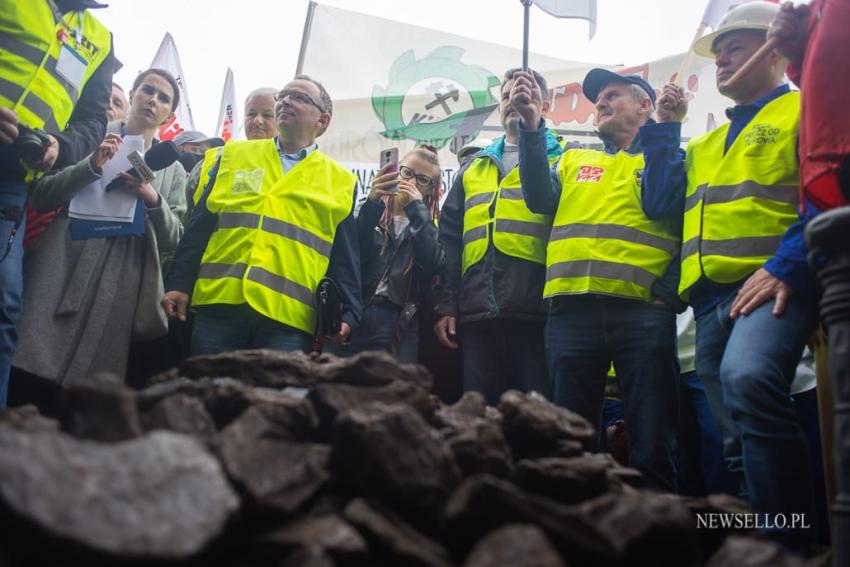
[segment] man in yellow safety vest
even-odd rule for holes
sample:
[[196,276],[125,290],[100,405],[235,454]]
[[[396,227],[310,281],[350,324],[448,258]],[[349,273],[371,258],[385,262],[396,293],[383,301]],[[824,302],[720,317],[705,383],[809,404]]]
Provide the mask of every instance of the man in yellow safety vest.
[[[501,87],[500,120],[506,134],[471,157],[460,170],[442,208],[439,226],[439,239],[446,253],[447,265],[436,294],[435,310],[438,318],[435,328],[439,342],[449,348],[462,348],[464,391],[480,391],[490,405],[497,405],[502,393],[509,389],[534,390],[548,396],[550,390],[543,347],[544,306],[542,297],[545,269],[545,248],[552,220],[552,216],[532,213],[523,202],[518,165],[517,129],[520,116],[510,103],[509,95],[519,68],[506,71]],[[554,160],[562,151],[554,135],[548,133],[546,151],[549,160]],[[533,70],[534,78],[548,98],[545,79]]]
[[638,129],[652,118],[656,93],[640,76],[624,76],[602,69],[592,69],[583,80],[584,95],[596,103],[598,132],[605,149],[568,149],[552,167],[546,159],[540,92],[527,73],[517,77],[510,100],[522,116],[519,140],[521,178],[525,201],[532,212],[555,215],[546,251],[546,281],[543,294],[550,302],[545,334],[546,354],[556,402],[598,425],[607,373],[612,360],[623,400],[630,463],[643,473],[649,487],[674,490],[673,439],[677,416],[676,384],[678,373],[675,349],[675,313],[659,296],[659,284],[674,264],[681,240],[675,222],[654,220],[644,210],[640,186],[644,162]]
[[355,175],[320,151],[315,141],[329,126],[333,110],[331,97],[320,83],[305,75],[299,75],[276,94],[275,113],[278,131],[277,138],[231,142],[224,146],[189,221],[166,282],[166,293],[163,304],[170,317],[184,319],[189,302],[197,312],[191,344],[194,355],[249,348],[268,348],[285,351],[309,351],[316,325],[315,291],[320,280],[327,275],[336,282],[344,306],[340,331],[324,339],[333,343],[345,340],[358,320],[361,309],[358,241],[354,219]]
[[[745,494],[756,512],[770,518],[783,514],[812,519],[809,452],[790,397],[790,387],[805,344],[816,326],[817,283],[807,265],[803,226],[817,212],[811,206],[802,220],[798,215],[799,171],[797,150],[800,97],[783,81],[787,62],[775,52],[763,59],[739,81],[727,81],[765,42],[768,27],[779,7],[771,2],[750,2],[730,11],[715,31],[695,43],[696,53],[716,59],[718,89],[736,104],[726,112],[730,122],[689,142],[686,153],[680,149],[681,123],[688,109],[682,90],[674,85],[666,86],[659,100],[658,123],[643,128],[647,164],[644,189],[656,205],[654,212],[659,218],[683,219],[681,295],[692,304],[696,317],[696,369],[724,438],[724,455],[731,470],[744,480]],[[774,524],[778,536],[793,545],[811,541],[816,530]]]

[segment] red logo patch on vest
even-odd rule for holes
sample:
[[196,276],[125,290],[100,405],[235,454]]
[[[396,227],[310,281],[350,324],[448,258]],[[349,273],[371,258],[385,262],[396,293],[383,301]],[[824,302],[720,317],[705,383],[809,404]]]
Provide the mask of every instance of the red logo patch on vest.
[[604,168],[596,166],[589,166],[585,165],[580,167],[577,175],[575,181],[580,182],[599,182],[604,174]]

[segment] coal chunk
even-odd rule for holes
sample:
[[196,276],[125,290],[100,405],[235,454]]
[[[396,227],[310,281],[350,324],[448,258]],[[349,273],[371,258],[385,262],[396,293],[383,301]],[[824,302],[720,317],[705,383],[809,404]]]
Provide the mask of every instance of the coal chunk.
[[66,407],[62,421],[65,429],[76,437],[107,442],[127,440],[141,436],[142,432],[136,402],[136,393],[110,375],[99,375],[95,377],[75,381],[65,393]]
[[218,462],[196,440],[170,432],[157,432],[130,441],[106,444],[78,440],[60,432],[15,430],[9,427],[0,427],[0,499],[9,510],[43,530],[59,549],[65,540],[112,557],[162,559],[185,558],[198,553],[222,532],[228,520],[239,506],[239,501],[226,479]]
[[288,432],[269,420],[257,408],[250,408],[220,433],[218,440],[220,457],[228,474],[249,497],[251,502],[258,510],[286,514],[292,514],[316,496],[325,485],[329,477],[327,470],[330,448],[324,445],[297,442],[290,439]]
[[464,567],[566,567],[564,562],[543,531],[534,525],[511,524],[495,530],[477,542],[464,563]]
[[454,564],[447,550],[437,543],[412,527],[391,511],[362,499],[355,499],[344,509],[344,517],[364,534],[375,554],[378,564],[383,565],[403,565],[413,567],[450,567]]
[[549,497],[564,504],[572,504],[604,494],[610,489],[608,472],[611,467],[611,462],[602,455],[594,454],[587,454],[579,457],[567,458],[555,458],[519,461],[515,468],[514,480],[520,486],[526,489]]
[[590,447],[595,435],[593,426],[580,416],[548,401],[537,393],[526,394],[513,390],[502,394],[498,408],[502,415],[502,427],[516,459],[564,456],[578,456],[584,448]]
[[408,406],[373,403],[358,409],[351,409],[340,415],[335,424],[331,465],[337,481],[368,497],[375,497],[409,513],[410,517],[426,521],[438,516],[444,501],[460,480],[460,474],[449,448],[437,432],[430,427],[418,413]]

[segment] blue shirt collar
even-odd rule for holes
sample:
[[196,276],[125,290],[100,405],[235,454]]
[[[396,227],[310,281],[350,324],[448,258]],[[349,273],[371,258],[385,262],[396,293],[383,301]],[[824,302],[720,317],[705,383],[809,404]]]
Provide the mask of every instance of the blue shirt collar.
[[779,97],[790,92],[790,85],[783,83],[764,96],[748,104],[737,105],[733,107],[727,108],[726,113],[728,119],[732,120],[735,115],[744,112],[748,112],[754,109],[759,111],[769,103]]
[[278,152],[281,158],[284,158],[291,161],[300,161],[307,157],[311,153],[317,149],[317,143],[314,143],[309,146],[302,148],[297,152],[293,154],[285,154],[280,145],[280,141],[279,137],[275,137],[275,141]]

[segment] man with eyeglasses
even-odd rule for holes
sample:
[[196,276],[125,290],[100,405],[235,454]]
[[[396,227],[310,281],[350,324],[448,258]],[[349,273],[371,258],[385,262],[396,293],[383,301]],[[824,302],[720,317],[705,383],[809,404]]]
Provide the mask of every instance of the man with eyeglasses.
[[167,279],[163,304],[169,317],[184,320],[190,303],[196,312],[191,350],[195,355],[250,348],[267,348],[284,351],[310,351],[316,320],[314,294],[319,281],[326,275],[337,283],[344,306],[340,331],[323,339],[332,344],[344,342],[359,319],[361,308],[358,240],[354,221],[355,175],[317,149],[316,139],[328,128],[332,117],[332,99],[320,83],[305,75],[298,75],[275,95],[275,112],[278,134],[277,138],[230,142],[224,147],[190,219]]
[[[462,340],[464,390],[481,392],[489,404],[496,405],[502,393],[509,389],[534,390],[549,396],[549,386],[543,343],[543,329],[546,316],[542,295],[545,272],[545,252],[552,216],[531,213],[523,201],[518,167],[517,129],[520,116],[510,102],[509,97],[518,69],[506,71],[501,87],[500,118],[505,134],[462,167],[442,208],[438,235],[446,254],[447,266],[436,293],[435,310],[438,320],[434,328],[439,342],[449,348],[458,348],[458,330]],[[562,151],[555,137],[546,131],[546,152],[553,161]],[[534,71],[534,77],[545,97],[544,110],[548,109],[548,92],[544,78]]]

